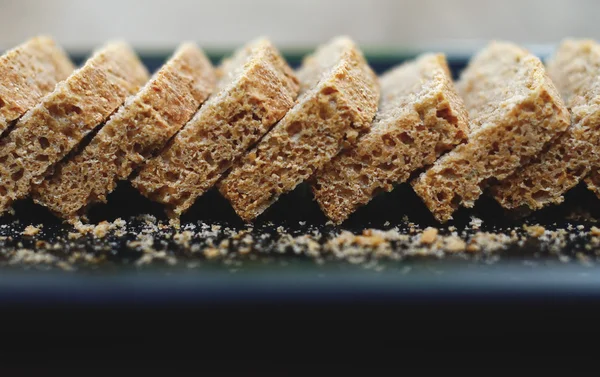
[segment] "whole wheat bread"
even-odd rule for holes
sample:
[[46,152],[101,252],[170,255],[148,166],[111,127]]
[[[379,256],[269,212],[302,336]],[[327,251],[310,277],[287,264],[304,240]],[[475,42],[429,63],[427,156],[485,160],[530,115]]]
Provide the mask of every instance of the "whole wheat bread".
[[224,61],[218,71],[221,77],[216,91],[159,155],[149,160],[132,181],[133,186],[150,199],[165,204],[169,215],[177,218],[194,203],[195,199],[213,186],[222,175],[248,148],[259,140],[288,110],[293,104],[298,92],[298,81],[293,71],[270,41],[262,38],[250,43],[239,51],[231,58]]
[[578,184],[595,167],[600,166],[600,44],[590,40],[573,40],[569,39],[562,42],[554,55],[548,62],[547,67],[548,73],[558,89],[571,113],[571,125],[568,130],[531,163],[519,169],[515,173],[492,188],[492,194],[502,206],[509,209],[522,208],[529,210],[538,210],[549,204],[557,204],[564,201],[564,193]]
[[438,159],[434,165],[412,182],[415,192],[419,195],[438,221],[445,222],[451,219],[454,212],[459,206],[472,207],[484,189],[494,181],[506,179],[518,168],[540,153],[546,144],[560,135],[569,125],[569,114],[553,83],[548,76],[540,60],[527,51],[513,44],[501,42],[493,42],[476,56],[463,73],[457,88],[465,103],[471,120],[471,130],[468,141]]
[[349,147],[355,143],[358,136],[368,130],[375,114],[380,93],[377,77],[368,65],[359,49],[349,38],[340,37],[319,48],[314,54],[306,58],[298,73],[303,89],[297,103],[273,129],[247,154],[237,163],[219,185],[220,193],[229,200],[237,214],[246,221],[254,219],[273,203],[283,194],[290,191],[329,161],[345,147]]
[[338,224],[342,222],[359,207],[369,202],[377,192],[391,191],[395,184],[406,181],[415,170],[432,164],[442,154],[466,140],[468,129],[468,117],[464,104],[456,92],[444,54],[426,54],[414,60],[401,65],[384,74],[380,79],[381,87],[381,99],[378,111],[370,131],[359,139],[356,146],[342,152],[315,174],[312,187],[316,199],[324,213],[334,222]]
[[29,195],[32,184],[41,182],[49,168],[64,157],[88,134],[101,123],[122,104],[126,97],[135,93],[148,80],[148,72],[128,45],[121,41],[108,44],[94,53],[84,66],[74,72],[65,80],[59,83],[55,89],[19,119],[14,128],[6,137],[0,140],[0,213],[8,210],[13,201]]
[[72,62],[60,46],[59,47],[51,37],[39,36],[30,39],[24,43],[4,53],[0,58],[0,135],[2,135],[9,125],[37,103],[42,97],[52,91],[57,83],[67,78],[74,69]]
[[203,52],[194,43],[184,43],[139,92],[126,100],[124,104],[106,123],[83,150],[72,158],[58,165],[53,175],[34,188],[33,195],[35,201],[49,208],[55,213],[65,218],[72,218],[84,211],[89,204],[96,202],[105,202],[107,194],[113,191],[119,180],[127,179],[134,169],[163,148],[165,144],[193,115],[213,90],[216,82],[216,75],[212,65]]

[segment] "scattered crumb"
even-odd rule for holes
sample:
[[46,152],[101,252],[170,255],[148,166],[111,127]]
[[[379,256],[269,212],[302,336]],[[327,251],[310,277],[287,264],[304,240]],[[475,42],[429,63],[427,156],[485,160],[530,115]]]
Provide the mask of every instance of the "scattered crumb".
[[445,239],[445,250],[449,251],[450,252],[456,252],[465,251],[466,247],[466,243],[460,238],[456,236],[451,236]]
[[[140,215],[126,220],[104,221],[97,224],[84,223],[85,217],[70,221],[72,228],[68,227],[55,239],[47,240],[43,236],[32,240],[21,236],[33,237],[41,234],[41,226],[27,225],[23,232],[12,233],[13,226],[22,229],[17,220],[9,225],[0,223],[0,265],[49,266],[67,271],[119,261],[118,253],[124,250],[132,265],[142,269],[156,263],[169,266],[180,265],[190,268],[202,267],[204,260],[214,260],[226,266],[232,271],[238,271],[248,262],[278,263],[284,265],[291,263],[294,255],[312,260],[317,264],[339,261],[378,271],[388,268],[387,262],[400,262],[413,258],[460,258],[485,263],[493,263],[501,258],[504,250],[522,248],[529,239],[535,238],[539,252],[535,255],[543,258],[554,256],[558,261],[595,265],[600,258],[600,228],[593,226],[589,228],[576,222],[559,227],[555,224],[546,228],[540,225],[527,225],[502,228],[490,225],[488,231],[480,231],[483,221],[473,216],[466,227],[447,226],[447,230],[428,227],[424,229],[407,218],[395,226],[388,221],[382,229],[371,228],[350,231],[338,226],[316,226],[303,221],[298,222],[301,228],[266,223],[233,227],[222,224],[205,222],[175,223],[171,220],[160,220],[150,215]],[[563,252],[573,243],[578,251],[572,258]]]
[[431,244],[436,240],[438,233],[438,229],[436,228],[429,227],[425,229],[421,235],[421,243],[426,244]]
[[78,239],[82,237],[83,236],[82,233],[69,232],[68,235],[68,239],[71,240]]
[[31,225],[28,225],[24,230],[22,234],[26,236],[34,236],[40,233],[41,231],[41,229],[39,227]]
[[204,250],[204,254],[207,259],[214,259],[220,256],[220,252],[219,249],[213,247],[209,247],[205,249]]
[[480,229],[481,225],[483,224],[483,220],[479,218],[472,216],[471,215],[471,220],[469,224],[470,225],[472,229]]
[[523,225],[523,229],[531,236],[535,238],[538,238],[545,234],[546,229],[542,226],[538,225],[533,225],[529,226],[527,225]]
[[110,229],[110,224],[106,221],[102,221],[97,225],[93,228],[92,233],[96,238],[104,238],[107,234]]

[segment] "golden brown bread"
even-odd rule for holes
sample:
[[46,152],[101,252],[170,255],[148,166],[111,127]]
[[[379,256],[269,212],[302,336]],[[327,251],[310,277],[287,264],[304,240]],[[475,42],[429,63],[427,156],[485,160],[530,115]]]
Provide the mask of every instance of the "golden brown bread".
[[200,49],[194,43],[184,43],[139,92],[134,96],[126,100],[124,104],[106,123],[83,150],[78,154],[57,166],[53,175],[34,188],[33,195],[36,202],[49,208],[55,213],[64,218],[72,218],[80,213],[92,202],[106,202],[106,195],[114,190],[118,180],[127,179],[134,169],[163,148],[166,142],[189,120],[213,90],[216,82],[216,75],[211,63]]
[[213,186],[221,176],[248,148],[259,140],[287,111],[293,104],[298,92],[298,81],[291,69],[271,42],[265,39],[260,39],[250,43],[231,58],[225,61],[219,69],[220,80],[214,94],[207,101],[196,114],[169,143],[162,153],[148,161],[131,182],[144,196],[166,205],[168,214],[177,218],[194,203],[195,199]]
[[46,96],[17,122],[14,128],[7,136],[0,140],[0,213],[8,210],[13,201],[29,195],[32,184],[41,182],[46,171],[54,164],[64,157],[88,134],[101,123],[122,104],[126,97],[135,93],[148,80],[148,72],[128,45],[122,42],[108,44],[94,53],[84,66],[72,73],[68,78],[57,85],[54,91]]
[[457,84],[457,88],[465,102],[471,121],[471,130],[468,141],[438,159],[435,164],[412,182],[415,192],[419,195],[438,221],[445,222],[451,219],[454,212],[459,206],[472,207],[484,189],[496,180],[504,180],[517,169],[539,153],[549,141],[557,138],[569,125],[569,113],[539,59],[523,49],[510,43],[493,42],[472,60]]
[[74,68],[72,63],[61,47],[57,45],[53,39],[45,36],[39,36],[30,39],[24,43],[4,53],[0,58],[0,136],[6,130],[11,122],[17,119],[33,106],[45,95],[52,91],[57,83],[67,78]]
[[406,181],[415,170],[431,164],[441,155],[465,140],[468,132],[468,116],[464,105],[455,90],[444,54],[425,54],[386,73],[380,78],[381,94],[379,109],[370,131],[359,139],[356,146],[343,151],[316,173],[312,185],[315,198],[328,218],[338,224],[342,222],[359,207],[367,203],[379,192],[392,190],[395,184]]
[[[561,203],[564,199],[563,194],[575,186],[589,173],[591,168],[600,165],[600,45],[590,40],[565,40],[561,44],[555,54],[549,61],[547,65],[548,74],[556,85],[571,113],[571,125],[567,131],[534,160],[492,188],[493,197],[504,207],[509,209],[522,208],[530,210],[538,210],[547,205]],[[589,186],[593,189],[593,184]]]
[[237,163],[219,185],[220,193],[228,199],[239,216],[246,221],[251,221],[277,200],[279,196],[292,190],[340,152],[341,148],[353,145],[360,134],[368,130],[375,114],[379,97],[379,84],[376,76],[368,65],[358,47],[348,38],[340,37],[321,47],[312,55],[307,58],[298,72],[302,87],[302,92],[296,104],[274,128],[247,154]]

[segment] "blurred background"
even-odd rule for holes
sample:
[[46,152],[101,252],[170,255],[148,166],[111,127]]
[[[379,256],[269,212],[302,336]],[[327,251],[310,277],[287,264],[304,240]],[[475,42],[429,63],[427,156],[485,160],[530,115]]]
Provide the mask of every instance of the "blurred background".
[[480,46],[490,39],[506,39],[528,45],[549,45],[566,36],[600,38],[600,23],[596,20],[600,12],[600,0],[505,0],[501,1],[459,0],[178,0],[13,0],[0,0],[0,49],[13,46],[38,33],[52,34],[64,47],[73,50],[87,50],[110,39],[124,38],[141,50],[170,49],[183,40],[195,40],[206,48],[232,49],[259,35],[267,35],[283,49],[309,48],[337,34],[349,34],[366,49],[442,49],[446,51],[469,51]]

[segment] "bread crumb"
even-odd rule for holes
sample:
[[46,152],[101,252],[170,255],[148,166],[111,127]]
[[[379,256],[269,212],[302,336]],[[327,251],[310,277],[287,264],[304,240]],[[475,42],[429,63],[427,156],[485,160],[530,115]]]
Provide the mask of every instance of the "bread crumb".
[[600,236],[600,228],[596,227],[597,226],[592,226],[591,229],[590,234],[593,236]]
[[538,238],[542,236],[546,230],[543,226],[537,225],[527,226],[529,225],[523,225],[523,228],[531,237]]
[[204,254],[207,259],[213,259],[217,258],[220,254],[220,252],[217,248],[213,247],[209,247],[205,249],[204,250]]
[[187,230],[180,233],[176,233],[173,237],[175,243],[181,246],[183,246],[187,248],[190,246],[190,241],[192,240],[193,232]]
[[466,247],[466,243],[460,238],[456,236],[450,236],[445,239],[445,249],[449,252],[458,252],[465,251]]
[[83,235],[80,233],[69,232],[68,234],[68,238],[69,240],[73,240],[81,238]]
[[34,236],[40,233],[41,229],[38,227],[32,225],[28,225],[24,230],[22,234],[26,236]]
[[438,228],[429,227],[425,229],[421,235],[421,243],[426,244],[431,244],[436,240],[438,233]]
[[470,225],[472,229],[480,229],[481,226],[483,222],[483,220],[479,218],[472,216],[471,215],[471,220],[469,224]]
[[471,252],[476,252],[480,250],[480,247],[476,244],[472,243],[468,245],[467,244],[466,251]]
[[107,234],[110,229],[110,225],[107,221],[103,221],[94,227],[92,232],[95,238],[104,238]]
[[82,234],[86,234],[90,232],[94,229],[94,225],[87,224],[83,224],[81,220],[78,219],[74,221],[73,220],[72,224],[75,229]]

